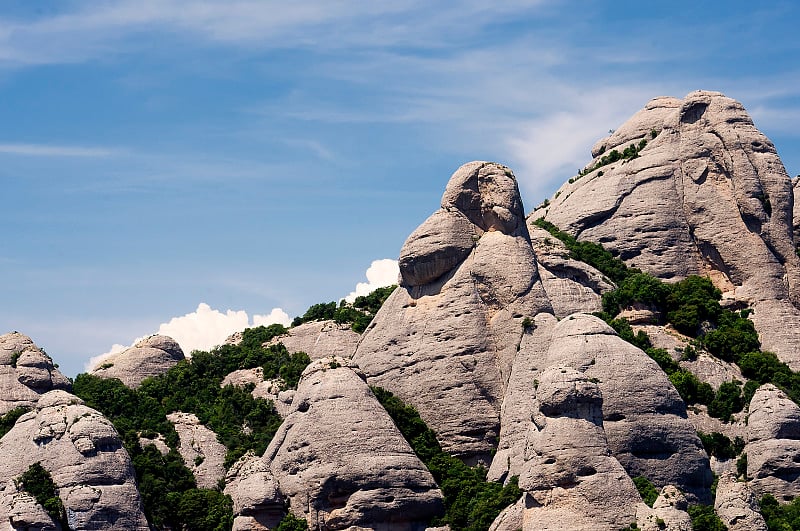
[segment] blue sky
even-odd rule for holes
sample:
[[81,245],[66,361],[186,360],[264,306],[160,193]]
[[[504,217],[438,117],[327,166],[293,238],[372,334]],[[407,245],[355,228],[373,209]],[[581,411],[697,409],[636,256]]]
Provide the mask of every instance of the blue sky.
[[718,90],[743,102],[759,127],[774,141],[790,175],[800,174],[800,41],[797,37],[800,9],[795,2],[710,2],[470,1],[439,3],[404,0],[388,2],[153,1],[51,2],[21,0],[0,5],[0,227],[0,333],[16,329],[31,336],[73,377],[90,357],[158,330],[160,325],[207,304],[211,309],[264,315],[279,307],[293,317],[315,302],[340,299],[352,291],[374,259],[396,258],[405,237],[435,209],[449,175],[463,162],[479,159],[500,161],[515,169],[528,211],[588,162],[590,146],[657,95],[683,96],[694,89]]

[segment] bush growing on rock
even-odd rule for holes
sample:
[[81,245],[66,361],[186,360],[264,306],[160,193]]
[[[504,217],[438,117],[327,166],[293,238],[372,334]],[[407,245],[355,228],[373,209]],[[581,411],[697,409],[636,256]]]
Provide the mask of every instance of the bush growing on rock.
[[65,509],[62,502],[57,493],[56,486],[49,472],[37,461],[29,467],[15,482],[19,488],[31,494],[36,500],[46,511],[53,520],[60,523],[63,529],[68,529]]
[[442,491],[445,499],[445,516],[432,524],[437,525],[449,525],[453,531],[486,531],[497,516],[503,509],[517,501],[522,494],[518,486],[516,477],[511,478],[506,485],[486,480],[487,469],[480,467],[469,467],[458,459],[444,452],[439,445],[434,432],[428,428],[415,409],[406,405],[398,398],[388,391],[377,387],[371,387],[373,393],[392,418],[395,424],[418,456],[428,468]]

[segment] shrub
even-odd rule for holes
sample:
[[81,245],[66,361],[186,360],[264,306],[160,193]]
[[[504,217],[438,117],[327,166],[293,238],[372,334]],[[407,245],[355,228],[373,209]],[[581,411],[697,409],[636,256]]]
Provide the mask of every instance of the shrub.
[[670,294],[670,287],[666,284],[651,275],[639,271],[629,275],[620,282],[617,289],[602,295],[603,311],[615,316],[621,310],[635,302],[647,304],[657,309],[665,306],[667,298]]
[[732,413],[738,412],[742,410],[745,404],[742,395],[740,382],[723,382],[720,386],[716,393],[714,398],[708,405],[708,412],[711,416],[722,419],[724,421],[729,421]]
[[279,524],[275,529],[277,531],[307,531],[308,527],[307,521],[304,519],[296,517],[290,513],[283,518]]
[[522,493],[518,486],[516,477],[510,478],[506,485],[486,480],[486,469],[482,467],[469,467],[458,459],[442,451],[434,432],[427,427],[413,407],[406,405],[390,392],[380,388],[372,387],[373,392],[417,455],[429,469],[444,495],[445,515],[441,518],[434,520],[433,525],[449,525],[453,530],[485,531],[504,508],[518,500]]
[[632,479],[643,501],[650,507],[652,507],[658,497],[659,493],[658,489],[644,476],[638,476]]
[[693,505],[688,507],[688,512],[691,518],[693,531],[727,531],[727,528],[714,511],[713,506],[701,505]]
[[36,500],[46,511],[53,520],[60,523],[63,529],[68,529],[67,525],[66,514],[62,501],[58,496],[56,486],[49,472],[37,462],[29,466],[29,467],[24,473],[15,480],[17,487],[31,494]]
[[800,498],[796,498],[791,502],[787,504],[781,504],[770,494],[766,494],[761,499],[759,505],[765,520],[770,531],[779,531],[800,529]]
[[698,435],[705,449],[709,456],[714,456],[720,459],[730,459],[735,457],[744,449],[744,440],[740,437],[736,437],[733,442],[726,436],[718,432],[713,432],[709,435],[698,431]]
[[11,410],[4,415],[0,417],[0,439],[13,428],[17,420],[29,410],[29,408],[21,406]]

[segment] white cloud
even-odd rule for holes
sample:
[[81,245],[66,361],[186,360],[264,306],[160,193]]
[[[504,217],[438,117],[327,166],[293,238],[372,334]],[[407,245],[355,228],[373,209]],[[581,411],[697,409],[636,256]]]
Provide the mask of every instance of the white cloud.
[[351,303],[355,301],[356,297],[366,295],[378,288],[397,284],[399,273],[399,266],[397,260],[389,259],[380,259],[372,262],[366,273],[367,283],[361,282],[357,283],[355,290],[345,297],[346,301]]
[[2,143],[0,146],[0,153],[16,155],[44,157],[84,157],[88,158],[107,157],[115,155],[120,151],[100,147],[82,146],[72,146],[41,144],[9,143]]
[[[193,350],[208,350],[224,342],[227,337],[234,333],[251,327],[278,323],[288,327],[291,321],[288,314],[280,308],[275,308],[268,315],[253,314],[252,321],[245,310],[234,311],[229,309],[224,313],[211,307],[205,303],[200,303],[195,311],[179,317],[173,317],[169,322],[161,324],[156,333],[171,337],[178,342],[187,357]],[[87,372],[91,370],[106,358],[129,347],[118,344],[114,344],[108,352],[92,358],[87,362],[86,367]],[[134,339],[131,345],[135,344],[147,335]]]

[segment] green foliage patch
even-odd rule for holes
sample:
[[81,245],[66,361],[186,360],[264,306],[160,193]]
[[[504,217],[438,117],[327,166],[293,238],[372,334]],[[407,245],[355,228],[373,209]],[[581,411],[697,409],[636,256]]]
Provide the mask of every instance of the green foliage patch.
[[372,387],[373,392],[417,455],[429,469],[443,493],[445,500],[445,516],[434,520],[433,525],[449,525],[453,531],[486,531],[497,516],[503,509],[517,501],[522,494],[518,486],[516,477],[511,478],[505,486],[499,483],[486,480],[486,469],[482,467],[469,467],[458,459],[444,452],[439,445],[434,432],[428,428],[415,409],[405,404],[390,392],[380,388]]
[[68,529],[66,514],[63,504],[57,493],[57,489],[49,472],[37,462],[29,467],[24,473],[15,480],[16,485],[33,496],[36,500],[46,511],[53,520],[60,523],[63,529]]
[[[223,345],[209,352],[195,351],[191,359],[180,362],[163,375],[146,379],[137,390],[128,388],[117,379],[103,379],[87,374],[77,375],[72,391],[84,400],[88,406],[99,410],[115,425],[133,462],[147,520],[158,529],[229,529],[232,521],[230,499],[216,491],[196,488],[194,478],[177,452],[178,436],[166,415],[174,411],[193,413],[217,434],[218,439],[228,450],[225,461],[226,468],[249,450],[262,455],[282,421],[271,401],[253,398],[250,393],[253,388],[221,387],[223,378],[234,370],[262,367],[265,379],[282,378],[287,389],[296,387],[302,371],[310,361],[305,353],[289,353],[282,344],[262,346],[273,338],[285,333],[286,329],[279,325],[246,329],[239,345]],[[139,436],[152,437],[160,433],[172,451],[163,456],[153,445],[139,446]]]
[[728,529],[714,511],[713,506],[703,505],[693,505],[688,507],[688,512],[691,518],[692,526],[693,531],[726,531]]
[[283,518],[279,524],[275,529],[277,531],[308,531],[308,525],[306,520],[301,518],[296,517],[290,513]]
[[760,501],[760,509],[770,531],[792,531],[800,529],[800,498],[796,498],[791,502],[787,504],[781,504],[770,494],[765,494]]
[[715,456],[720,459],[730,459],[735,457],[741,453],[745,446],[745,442],[742,438],[737,436],[733,441],[725,435],[718,432],[713,432],[709,435],[702,432],[697,433],[705,449],[709,456]]
[[644,476],[638,476],[633,478],[633,481],[643,501],[650,507],[652,507],[658,497],[659,493],[658,489]]
[[376,289],[366,296],[358,296],[351,305],[342,299],[338,305],[334,302],[313,304],[302,316],[295,317],[291,326],[297,326],[306,322],[321,320],[332,320],[341,324],[349,323],[354,331],[361,333],[365,331],[377,312],[391,293],[396,289],[396,285]]
[[20,406],[11,410],[4,415],[0,417],[0,439],[13,428],[17,420],[30,409],[26,407]]

